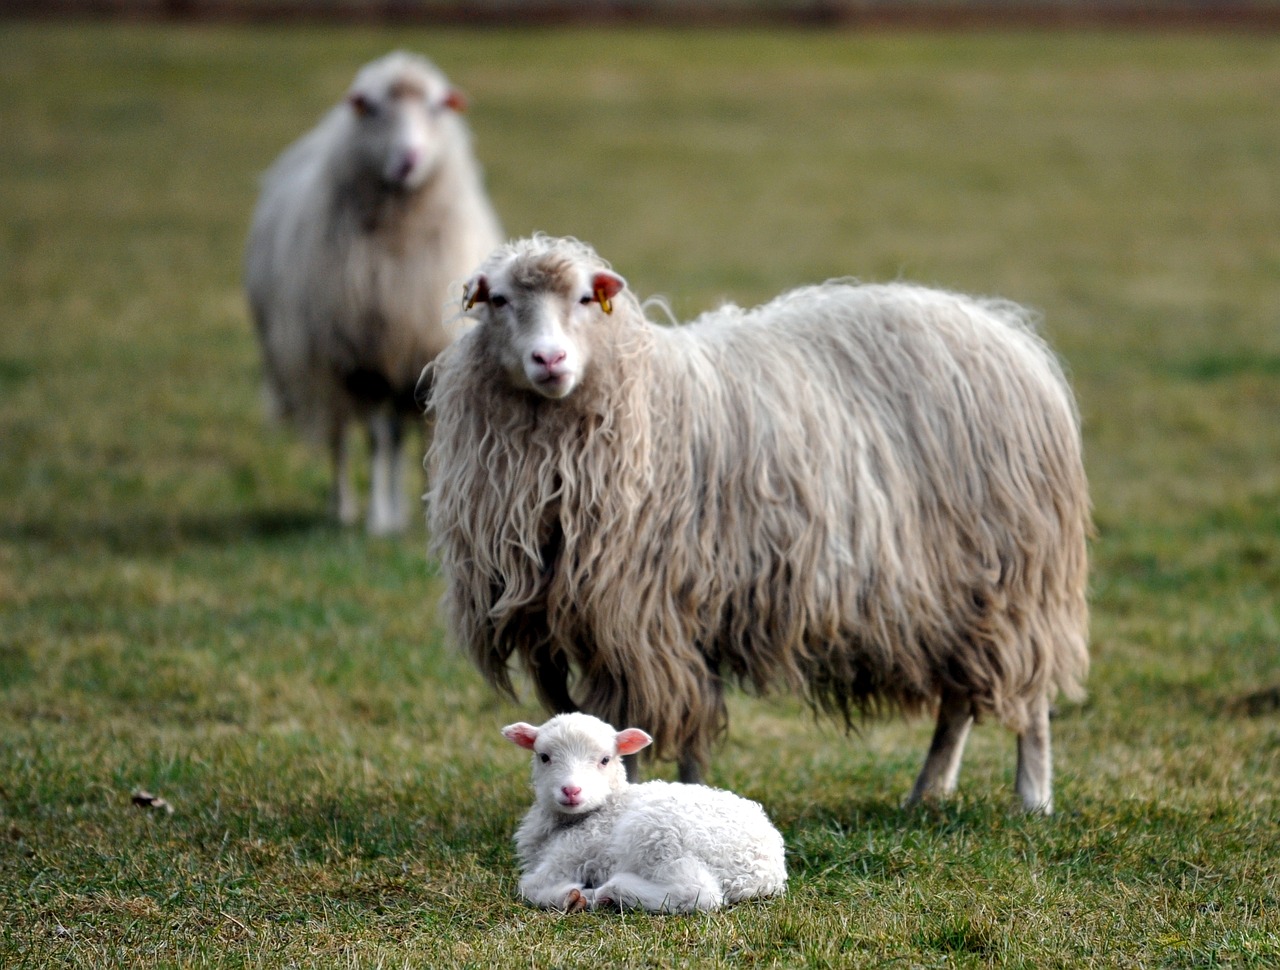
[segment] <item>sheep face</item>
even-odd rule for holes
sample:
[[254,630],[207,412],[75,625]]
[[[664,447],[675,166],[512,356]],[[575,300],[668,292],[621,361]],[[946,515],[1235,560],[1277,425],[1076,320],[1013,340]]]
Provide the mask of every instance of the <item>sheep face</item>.
[[580,385],[589,365],[593,329],[606,325],[613,299],[627,285],[617,274],[572,260],[549,256],[526,260],[512,259],[474,277],[467,285],[465,298],[467,310],[483,305],[478,314],[484,328],[481,338],[488,342],[511,386],[554,400],[566,398]]
[[508,740],[532,752],[533,783],[537,802],[550,812],[565,815],[582,815],[600,808],[610,796],[627,785],[625,770],[621,757],[641,750],[651,742],[650,736],[641,730],[633,728],[617,731],[603,721],[586,714],[567,714],[554,717],[539,728],[522,722],[506,726],[502,732]]
[[422,61],[403,54],[392,54],[365,67],[357,76],[347,96],[356,132],[355,142],[360,166],[388,187],[410,192],[422,187],[437,166],[445,138],[443,127],[450,112],[465,108],[463,96],[449,86],[445,78]]

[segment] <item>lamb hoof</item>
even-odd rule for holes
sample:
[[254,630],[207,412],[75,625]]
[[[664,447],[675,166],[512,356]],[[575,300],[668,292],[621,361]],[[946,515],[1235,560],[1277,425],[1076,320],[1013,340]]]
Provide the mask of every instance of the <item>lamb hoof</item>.
[[575,888],[569,891],[565,899],[564,907],[566,912],[571,913],[575,913],[580,912],[586,909],[588,905],[588,901],[581,891]]

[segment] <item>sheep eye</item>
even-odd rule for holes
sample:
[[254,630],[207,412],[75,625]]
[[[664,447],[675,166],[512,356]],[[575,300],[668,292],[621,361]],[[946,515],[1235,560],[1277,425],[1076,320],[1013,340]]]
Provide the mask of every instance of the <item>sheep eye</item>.
[[490,296],[490,303],[493,308],[501,308],[507,305],[508,300],[504,295],[495,294]]
[[605,766],[609,764],[611,757],[609,756],[604,756],[600,761],[601,766]]
[[551,757],[545,753],[541,753],[539,756],[542,763],[545,764],[549,763],[551,761]]
[[593,300],[592,295],[585,295],[580,298],[579,303],[582,305],[589,305]]

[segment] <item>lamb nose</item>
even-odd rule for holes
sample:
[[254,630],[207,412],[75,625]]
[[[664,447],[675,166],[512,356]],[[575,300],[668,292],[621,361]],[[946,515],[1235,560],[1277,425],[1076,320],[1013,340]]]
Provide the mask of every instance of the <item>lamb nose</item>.
[[568,798],[572,799],[578,797],[581,793],[582,789],[580,787],[572,786],[563,786],[562,789],[563,794]]

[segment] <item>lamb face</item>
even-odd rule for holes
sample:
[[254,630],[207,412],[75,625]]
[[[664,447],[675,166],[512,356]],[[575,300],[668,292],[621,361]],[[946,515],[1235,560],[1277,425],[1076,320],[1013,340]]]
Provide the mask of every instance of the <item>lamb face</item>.
[[539,728],[522,722],[503,728],[503,735],[513,743],[532,751],[533,784],[537,803],[548,811],[564,815],[581,815],[597,810],[614,794],[627,786],[627,780],[621,756],[639,751],[651,742],[649,736],[643,731],[632,729],[616,732],[607,724],[589,715],[571,714],[555,717]]

